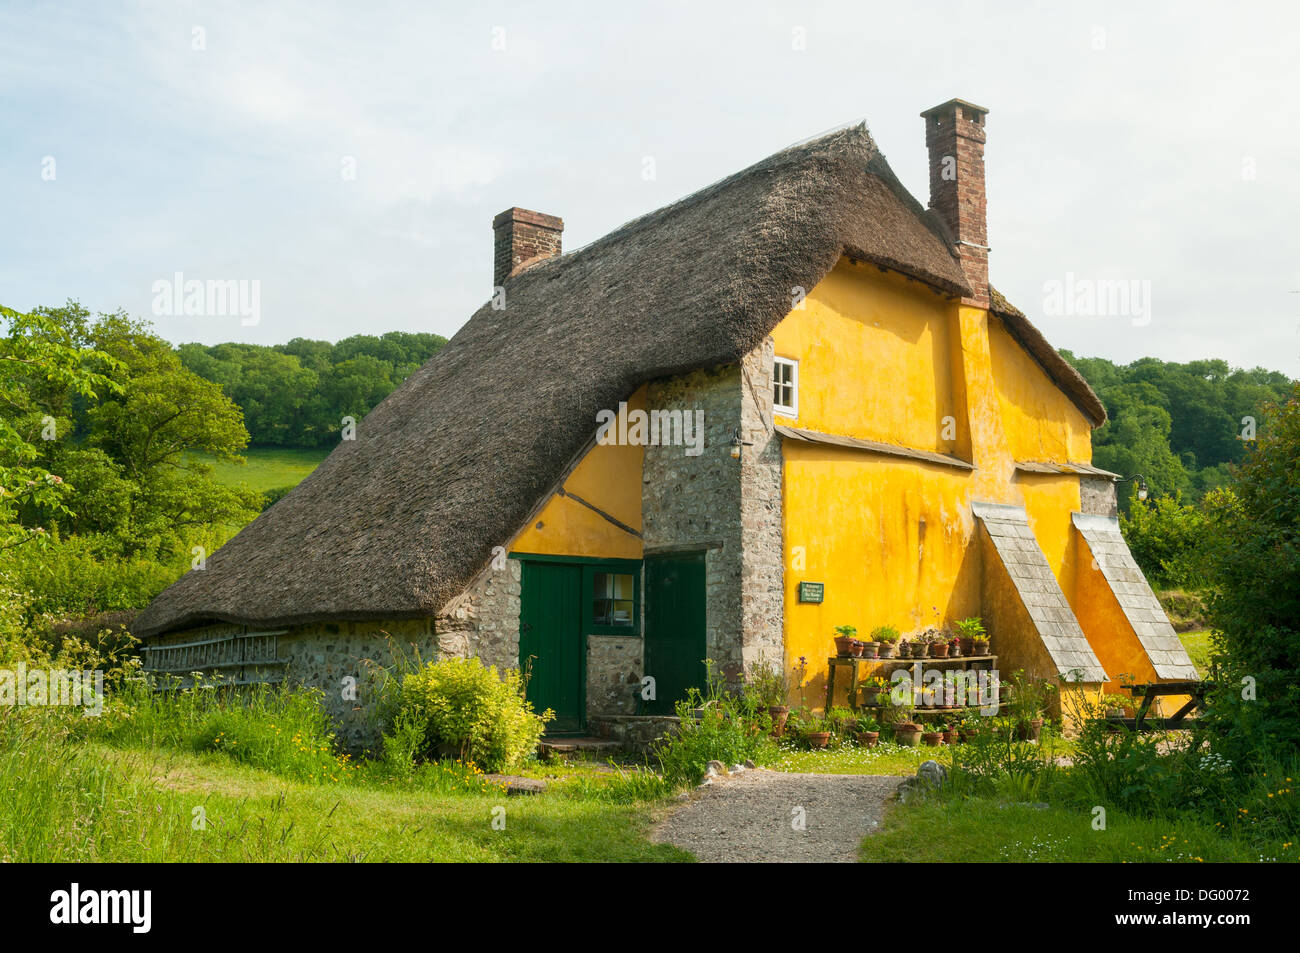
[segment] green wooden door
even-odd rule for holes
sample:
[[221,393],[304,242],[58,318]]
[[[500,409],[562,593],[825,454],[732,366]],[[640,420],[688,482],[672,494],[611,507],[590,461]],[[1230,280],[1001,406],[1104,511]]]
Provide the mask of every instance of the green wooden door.
[[570,564],[524,561],[522,567],[520,643],[520,670],[532,667],[526,695],[539,713],[550,707],[557,718],[547,726],[548,733],[578,733],[585,727],[585,657],[581,610],[582,566]]
[[685,697],[688,688],[705,688],[706,627],[705,602],[705,558],[703,553],[648,556],[645,561],[645,674],[655,678],[655,700],[642,702],[642,710],[649,714],[673,714],[675,702]]

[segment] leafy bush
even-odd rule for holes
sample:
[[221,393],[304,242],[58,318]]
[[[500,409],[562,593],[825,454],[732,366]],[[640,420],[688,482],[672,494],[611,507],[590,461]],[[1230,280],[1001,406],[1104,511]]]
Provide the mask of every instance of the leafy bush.
[[747,717],[734,698],[726,695],[704,706],[698,718],[693,714],[700,705],[699,696],[677,703],[676,708],[680,723],[679,730],[653,747],[653,755],[659,760],[665,780],[674,785],[700,783],[709,761],[716,760],[728,766],[753,758],[764,746],[763,720]]
[[1120,519],[1122,533],[1135,559],[1149,580],[1163,587],[1196,589],[1203,585],[1205,580],[1202,564],[1202,551],[1206,530],[1205,516],[1197,507],[1183,504],[1179,496],[1165,496],[1147,504],[1135,503]]
[[1209,525],[1206,566],[1210,582],[1209,613],[1216,632],[1211,659],[1219,674],[1210,693],[1206,723],[1224,734],[1219,751],[1237,763],[1271,748],[1292,751],[1300,749],[1300,466],[1300,384],[1283,406],[1269,408],[1258,430],[1259,437],[1238,470],[1239,479],[1233,491],[1215,490],[1207,499]]
[[487,771],[499,771],[518,765],[538,744],[546,723],[555,716],[549,709],[539,716],[525,697],[525,681],[519,672],[511,670],[500,676],[495,666],[486,667],[477,659],[445,658],[427,664],[401,680],[396,714],[390,729],[385,735],[385,755],[391,760],[427,761],[450,755],[475,764]]

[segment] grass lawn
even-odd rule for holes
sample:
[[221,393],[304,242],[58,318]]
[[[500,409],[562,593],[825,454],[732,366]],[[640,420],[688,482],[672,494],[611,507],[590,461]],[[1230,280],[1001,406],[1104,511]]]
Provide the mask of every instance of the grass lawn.
[[[913,776],[923,761],[933,760],[950,767],[952,748],[948,746],[926,746],[908,747],[884,742],[873,748],[862,748],[850,745],[819,750],[807,750],[794,747],[771,747],[757,760],[762,766],[772,770],[807,773]],[[1054,754],[1068,754],[1068,742],[1054,734],[1045,742],[1052,745]]]
[[1209,666],[1210,634],[1208,630],[1182,632],[1178,635],[1198,672],[1202,677],[1206,676]]
[[[615,804],[590,794],[602,774],[579,766],[572,773],[557,769],[548,791],[536,796],[508,797],[503,793],[452,793],[415,790],[399,785],[298,783],[258,769],[236,764],[222,754],[190,754],[88,745],[82,754],[96,765],[96,784],[78,786],[86,802],[69,818],[39,817],[40,803],[30,802],[23,818],[21,805],[10,806],[9,831],[0,823],[0,861],[229,861],[582,862],[690,861],[690,855],[671,846],[651,844],[645,834],[664,808],[662,803]],[[561,780],[571,774],[582,783]]]
[[318,466],[328,454],[328,450],[314,450],[271,448],[250,448],[243,453],[248,463],[240,465],[200,455],[200,459],[213,466],[213,476],[218,482],[232,486],[244,486],[255,491],[264,492],[272,489],[295,486]]
[[1221,862],[1300,861],[1300,851],[1294,843],[1264,856],[1240,839],[1229,839],[1207,824],[1188,819],[1129,818],[1113,810],[1107,813],[1105,831],[1094,830],[1092,813],[1055,806],[1042,809],[986,797],[961,800],[930,800],[890,806],[882,830],[864,839],[859,854],[863,862]]

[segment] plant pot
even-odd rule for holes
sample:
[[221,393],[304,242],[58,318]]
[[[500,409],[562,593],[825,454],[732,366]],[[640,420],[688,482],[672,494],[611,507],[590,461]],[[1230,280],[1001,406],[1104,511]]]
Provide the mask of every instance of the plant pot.
[[916,747],[922,733],[919,727],[910,723],[908,724],[895,726],[894,731],[894,741],[901,746]]
[[856,732],[854,736],[857,744],[862,747],[870,748],[874,747],[878,744],[879,732],[864,732]]
[[805,739],[811,749],[825,749],[829,744],[831,732],[806,732]]
[[863,688],[863,705],[869,707],[877,706],[881,704],[881,696],[885,690],[877,688]]
[[789,715],[789,708],[786,706],[769,706],[767,710],[773,721],[772,734],[778,737],[782,735]]
[[1015,737],[1019,740],[1038,741],[1040,736],[1043,723],[1043,718],[1035,718],[1026,723],[1018,723],[1015,728]]
[[973,638],[959,637],[958,641],[962,655],[967,656],[973,654]]
[[899,658],[910,658],[911,656],[912,645],[909,643],[900,643],[897,648],[897,654]]
[[943,736],[942,732],[932,731],[928,731],[921,734],[921,741],[928,746],[937,746],[942,743]]
[[868,659],[874,659],[878,658],[879,647],[878,643],[870,642],[861,643],[862,647],[861,657]]
[[878,647],[878,657],[883,659],[895,657],[896,651],[896,645],[893,643],[875,643]]
[[949,654],[949,645],[944,641],[939,643],[929,643],[929,656],[936,658],[947,658]]
[[846,637],[835,637],[834,642],[838,656],[844,658],[853,657],[854,651],[854,645],[857,644],[857,640]]
[[953,745],[957,743],[958,737],[958,731],[951,729],[949,729],[942,732],[943,742],[948,745]]
[[913,649],[912,658],[925,658],[929,656],[932,646],[928,643],[918,643],[913,645]]
[[978,656],[988,655],[989,650],[989,641],[986,639],[977,639],[972,639],[972,654]]

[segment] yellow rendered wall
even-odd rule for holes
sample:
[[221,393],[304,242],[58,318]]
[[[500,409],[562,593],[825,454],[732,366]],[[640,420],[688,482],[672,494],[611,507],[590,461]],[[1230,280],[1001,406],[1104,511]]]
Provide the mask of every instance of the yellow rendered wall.
[[[581,557],[641,559],[642,541],[571,498],[556,494],[549,499],[540,512],[507,547],[510,552]],[[565,492],[575,494],[638,532],[642,529],[641,501],[643,452],[642,446],[595,445],[586,455],[563,484]],[[627,411],[646,409],[646,391],[642,386],[627,400]],[[592,431],[597,429],[593,418]]]
[[920,284],[869,265],[854,264],[843,258],[803,301],[804,308],[795,310],[772,331],[776,356],[800,360],[800,379],[810,384],[800,388],[797,419],[778,416],[778,422],[806,429],[903,444],[915,448],[952,453],[955,441],[942,439],[942,418],[959,414],[953,398],[950,303]]
[[[876,268],[841,261],[773,331],[776,355],[800,361],[799,418],[776,420],[800,428],[952,454],[975,463],[974,471],[786,439],[783,443],[786,656],[791,670],[807,661],[803,701],[820,707],[835,625],[852,623],[862,635],[885,623],[907,634],[984,612],[983,558],[970,508],[973,499],[1024,506],[1041,548],[1069,598],[1077,557],[1070,514],[1080,508],[1078,477],[1022,474],[1014,469],[1015,459],[1089,462],[1090,425],[1047,375],[986,311],[939,297],[922,286]],[[825,583],[823,604],[798,603],[799,581]],[[940,421],[949,413],[956,418],[956,434],[945,440]],[[1030,626],[1027,615],[1003,614],[1007,624]],[[799,687],[794,685],[791,701],[800,702]],[[1030,633],[1006,633],[1023,642]]]
[[1016,460],[1091,463],[1091,428],[1088,420],[1062,390],[1051,384],[1044,371],[1004,327],[1000,319],[995,316],[989,320],[989,337],[993,376],[1011,454]]

